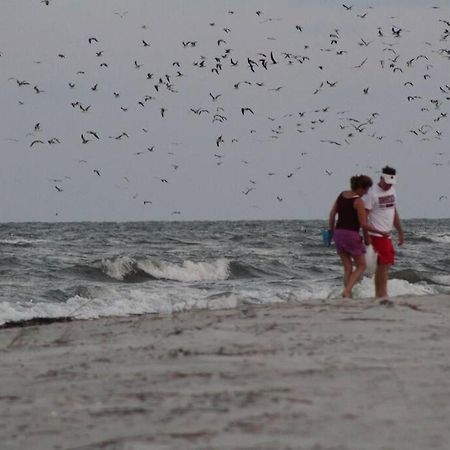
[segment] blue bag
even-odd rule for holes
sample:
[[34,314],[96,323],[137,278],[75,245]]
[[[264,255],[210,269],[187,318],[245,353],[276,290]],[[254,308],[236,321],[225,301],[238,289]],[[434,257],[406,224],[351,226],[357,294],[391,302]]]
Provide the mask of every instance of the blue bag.
[[332,233],[330,230],[326,229],[327,230],[322,230],[322,238],[325,245],[329,247],[331,245],[332,239]]

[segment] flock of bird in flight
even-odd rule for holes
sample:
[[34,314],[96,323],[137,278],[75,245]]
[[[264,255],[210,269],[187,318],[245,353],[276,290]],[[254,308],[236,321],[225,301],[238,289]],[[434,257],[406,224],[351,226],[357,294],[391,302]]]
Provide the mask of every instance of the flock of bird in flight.
[[[433,96],[422,94],[421,89],[427,83],[433,83],[433,59],[450,60],[450,19],[436,16],[436,25],[440,30],[439,42],[424,42],[428,51],[413,55],[401,54],[401,43],[411,31],[395,24],[401,22],[401,18],[393,17],[389,27],[378,26],[365,32],[371,37],[361,37],[350,47],[347,38],[343,44],[346,29],[329,29],[327,45],[317,48],[316,42],[303,38],[308,27],[307,22],[291,26],[297,38],[297,51],[280,51],[272,44],[278,37],[267,36],[265,47],[245,56],[237,47],[235,51],[231,45],[235,25],[218,25],[218,23],[233,22],[232,18],[239,15],[239,11],[224,11],[224,16],[205,24],[217,33],[214,44],[208,43],[213,52],[205,56],[205,45],[198,40],[188,39],[178,42],[186,56],[172,61],[170,68],[148,71],[148,60],[130,59],[130,70],[139,71],[145,92],[133,105],[121,104],[121,91],[108,92],[102,85],[101,76],[114,63],[103,48],[104,38],[94,33],[80,41],[79,49],[96,56],[96,67],[82,68],[74,72],[73,79],[66,80],[66,88],[71,101],[59,106],[87,115],[100,106],[98,93],[117,100],[117,114],[130,112],[143,113],[149,109],[157,112],[161,120],[171,120],[171,109],[164,102],[167,94],[182,96],[185,79],[194,78],[200,73],[203,78],[212,77],[215,86],[223,86],[222,93],[208,89],[206,81],[202,81],[202,100],[206,91],[209,99],[207,104],[187,106],[185,113],[194,117],[204,126],[206,120],[211,122],[215,133],[207,153],[219,168],[227,157],[227,146],[238,145],[244,138],[252,137],[275,142],[288,134],[287,130],[295,130],[293,145],[300,147],[299,143],[303,136],[316,132],[318,142],[341,149],[348,147],[362,137],[382,143],[386,137],[377,131],[376,124],[381,112],[373,111],[364,117],[324,104],[324,91],[338,90],[342,81],[338,72],[325,62],[327,57],[344,59],[355,76],[364,79],[363,70],[378,57],[377,68],[393,76],[410,108],[414,108],[423,123],[406,130],[407,136],[424,142],[443,139],[447,114],[446,107],[450,99],[450,81],[436,85]],[[255,104],[240,104],[244,98],[249,99],[248,90],[244,97],[240,93],[244,89],[253,89],[255,99],[264,95],[276,95],[289,90],[289,85],[267,85],[267,74],[280,68],[308,68],[317,72],[315,85],[311,87],[309,106],[317,99],[317,106],[275,115],[256,109]],[[46,135],[48,126],[37,120],[32,130],[27,130],[27,145],[31,151],[40,151],[45,147],[66,144],[65,136]],[[132,132],[122,130],[107,136],[93,126],[80,133],[78,141],[70,145],[84,148],[108,139],[130,145]],[[17,89],[17,101],[22,107],[27,103],[21,99],[22,90],[29,89],[36,95],[50,97],[51,86],[41,87],[32,80],[11,76],[9,80]],[[342,14],[351,14],[358,25],[368,20],[375,8],[370,7],[360,11],[349,4],[342,4]],[[229,127],[223,127],[232,117],[241,125],[251,119],[247,135],[231,133]],[[254,11],[254,26],[264,26],[281,18],[267,17],[263,11]],[[160,151],[159,145],[151,143],[141,149],[135,147],[132,155],[142,157]],[[92,167],[87,156],[77,160],[77,164],[88,168],[94,177],[103,177],[103,167]],[[154,47],[147,26],[142,24],[142,37],[136,45],[145,49]],[[50,178],[51,188],[62,194],[71,177]],[[176,175],[181,163],[171,162],[171,172],[158,178],[160,183],[169,184]],[[226,91],[235,93],[235,107],[230,114],[223,103]],[[258,181],[249,177],[246,185],[241,188],[242,195],[247,196],[257,189]],[[298,151],[299,165],[283,175],[288,180],[302,167],[299,161],[310,152]],[[92,96],[92,102],[83,102],[77,94],[81,88],[86,89],[86,83]],[[136,193],[132,196],[146,207],[153,204],[153,200]],[[55,64],[65,63],[69,57],[63,51],[55,56]],[[444,165],[445,152],[439,152],[433,165]],[[357,94],[364,98],[371,95],[371,86],[366,86]],[[353,63],[352,53],[359,55],[366,48],[368,55]],[[112,12],[120,21],[126,21],[128,12]],[[150,136],[149,127],[142,126],[136,133]],[[52,0],[42,0],[43,6],[52,8]],[[283,194],[276,193],[274,201],[283,202]],[[322,175],[331,176],[333,171],[326,167]],[[238,80],[231,79],[233,74],[246,76]],[[264,175],[275,176],[277,171],[269,171]],[[394,141],[401,144],[405,138],[398,137]],[[122,176],[125,182],[130,183],[130,176]],[[291,83],[295,84],[299,81],[293,75]],[[181,210],[173,210],[172,215],[181,214]],[[447,200],[447,195],[440,195],[439,200]],[[95,78],[100,81],[84,83]],[[249,164],[248,160],[241,160],[242,164]],[[110,110],[105,114],[116,114]]]

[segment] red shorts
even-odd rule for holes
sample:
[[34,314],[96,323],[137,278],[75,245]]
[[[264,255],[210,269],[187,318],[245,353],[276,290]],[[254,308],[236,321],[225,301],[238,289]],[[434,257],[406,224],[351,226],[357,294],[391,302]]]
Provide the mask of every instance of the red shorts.
[[378,256],[377,260],[378,264],[385,265],[390,265],[394,264],[395,258],[395,251],[392,243],[392,239],[387,237],[381,236],[371,236],[371,240],[374,251],[376,252]]

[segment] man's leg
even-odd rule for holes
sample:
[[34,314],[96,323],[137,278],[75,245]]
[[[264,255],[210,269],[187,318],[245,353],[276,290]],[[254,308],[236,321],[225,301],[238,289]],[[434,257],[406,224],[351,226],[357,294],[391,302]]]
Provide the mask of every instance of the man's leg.
[[374,250],[378,253],[377,267],[375,275],[375,296],[378,298],[384,298],[388,297],[388,292],[387,288],[388,280],[388,274],[390,267],[394,262],[395,254],[391,239],[377,237],[372,242]]
[[388,297],[387,287],[388,279],[388,274],[390,265],[384,264],[378,264],[377,269],[375,275],[375,294],[376,298]]

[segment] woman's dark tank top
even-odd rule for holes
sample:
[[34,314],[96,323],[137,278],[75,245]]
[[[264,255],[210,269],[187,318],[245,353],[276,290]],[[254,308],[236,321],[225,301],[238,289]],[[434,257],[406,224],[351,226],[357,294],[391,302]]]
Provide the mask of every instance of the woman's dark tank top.
[[357,196],[350,198],[345,198],[342,192],[337,199],[337,207],[338,219],[336,225],[336,229],[345,229],[350,230],[359,231],[360,227],[357,211],[354,207],[354,201],[361,197]]

